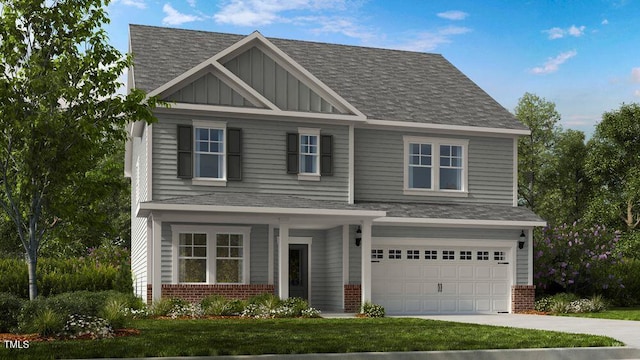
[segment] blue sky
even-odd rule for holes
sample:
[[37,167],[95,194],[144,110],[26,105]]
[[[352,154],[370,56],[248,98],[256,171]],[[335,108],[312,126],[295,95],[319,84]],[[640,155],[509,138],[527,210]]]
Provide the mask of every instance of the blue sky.
[[512,113],[519,99],[527,91],[554,102],[562,118],[562,127],[580,130],[590,135],[603,112],[617,109],[623,103],[640,102],[640,2],[631,0],[537,1],[485,1],[427,0],[422,1],[334,0],[115,0],[108,6],[111,22],[107,27],[112,44],[125,53],[127,49],[128,23],[243,34],[248,34],[258,29],[264,36],[363,46],[380,47],[442,54]]

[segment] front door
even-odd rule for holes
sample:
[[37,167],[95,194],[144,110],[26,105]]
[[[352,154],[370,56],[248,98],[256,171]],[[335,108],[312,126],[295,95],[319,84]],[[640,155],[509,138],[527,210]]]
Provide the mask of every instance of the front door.
[[289,247],[289,297],[299,297],[308,300],[308,290],[309,286],[308,281],[308,244],[291,244]]

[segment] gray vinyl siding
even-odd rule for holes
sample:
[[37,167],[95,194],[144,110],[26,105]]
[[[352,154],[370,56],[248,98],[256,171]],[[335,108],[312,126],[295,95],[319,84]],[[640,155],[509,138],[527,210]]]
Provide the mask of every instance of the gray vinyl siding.
[[366,129],[356,129],[355,136],[355,201],[437,202],[472,202],[513,204],[513,139],[509,138],[475,137],[454,137],[458,139],[469,139],[468,157],[468,197],[451,197],[412,195],[403,195],[404,177],[404,135],[419,136],[438,138],[455,138],[453,137],[426,133],[422,134]]
[[[133,167],[131,177],[131,269],[133,281],[134,293],[146,301],[148,277],[147,229],[147,218],[136,218],[135,210],[139,201],[144,201],[148,199],[147,178],[147,157],[146,146],[147,136],[145,131],[142,137],[132,139]],[[136,188],[139,188],[139,199],[136,198]]]
[[268,276],[268,225],[216,224],[206,224],[202,223],[192,224],[182,223],[162,222],[162,247],[161,251],[162,255],[162,283],[172,283],[173,259],[173,236],[171,226],[176,225],[210,226],[214,227],[219,226],[251,226],[250,237],[250,259],[249,257],[250,265],[250,284],[268,284]]
[[[516,256],[517,260],[516,277],[516,285],[531,285],[528,282],[528,250],[525,246],[525,248],[521,250],[517,250],[517,254]],[[527,247],[529,244],[527,241]]]
[[[317,125],[306,123],[280,122],[261,120],[248,120],[244,119],[192,117],[177,115],[159,115],[159,121],[153,125],[153,201],[177,197],[198,195],[214,192],[241,192],[296,195],[325,200],[346,201],[348,196],[348,126]],[[228,127],[242,128],[242,181],[228,181],[225,187],[200,186],[191,184],[191,180],[177,178],[177,141],[176,136],[177,124],[191,124],[194,119],[202,120],[226,121]],[[319,127],[322,134],[333,135],[333,156],[334,164],[332,176],[322,176],[320,181],[299,181],[296,174],[287,174],[286,165],[286,132],[297,132],[298,127]]]
[[[355,244],[355,238],[357,226],[350,226],[350,232],[349,239],[353,240],[349,242],[349,284],[361,284],[361,275],[362,253],[362,247],[357,247]],[[370,254],[366,257],[369,258]]]
[[278,64],[258,48],[254,47],[225,63],[224,66],[257,91],[272,103],[282,110],[310,112],[339,113],[331,104]]

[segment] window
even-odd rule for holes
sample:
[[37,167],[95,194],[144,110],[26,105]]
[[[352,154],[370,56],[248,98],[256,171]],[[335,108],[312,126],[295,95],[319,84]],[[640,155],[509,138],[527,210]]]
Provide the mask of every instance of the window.
[[219,227],[176,225],[172,225],[174,252],[174,262],[172,278],[173,283],[247,283],[249,278],[249,241],[250,227]]
[[371,252],[371,258],[374,259],[383,259],[383,253],[384,253],[382,249],[372,249]]
[[425,250],[425,260],[437,260],[437,250]]
[[404,136],[405,150],[405,172],[404,193],[408,195],[466,196],[467,186],[467,157],[468,140],[428,138]]
[[484,260],[489,260],[489,252],[487,251],[478,251],[477,254],[477,260],[486,261]]
[[504,261],[505,259],[505,252],[501,251],[495,251],[494,254],[494,260],[497,261]]
[[242,181],[242,130],[237,128],[227,128],[225,122],[194,120],[192,125],[178,124],[177,129],[177,177],[183,179],[191,179],[191,185],[220,186],[225,186],[227,181]]
[[455,260],[455,251],[445,250],[442,251],[442,256],[443,260]]
[[407,250],[407,259],[414,259],[419,260],[420,258],[420,251],[418,250]]
[[389,259],[399,259],[403,258],[401,256],[402,251],[401,250],[393,249],[388,249]]
[[178,258],[179,264],[179,282],[195,283],[199,282],[203,283],[207,281],[207,235],[200,233],[181,233],[179,236],[179,254]]
[[314,128],[298,128],[298,132],[286,133],[286,166],[288,174],[298,174],[298,180],[320,181],[320,176],[333,176],[333,135],[321,134],[320,129]]
[[470,251],[460,251],[460,260],[472,260],[472,252]]
[[300,165],[299,174],[308,174],[315,175],[319,174],[318,167],[318,156],[319,152],[318,139],[318,135],[300,134],[300,150],[299,154],[300,158]]
[[218,233],[216,237],[216,283],[240,283],[242,280],[243,256],[243,234],[222,234]]
[[224,168],[225,152],[224,129],[210,128],[203,128],[195,127],[195,177],[199,178],[225,179]]

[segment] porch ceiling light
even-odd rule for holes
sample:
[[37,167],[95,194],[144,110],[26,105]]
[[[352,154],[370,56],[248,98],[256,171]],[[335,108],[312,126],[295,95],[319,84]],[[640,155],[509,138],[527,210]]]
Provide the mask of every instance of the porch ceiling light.
[[526,235],[525,234],[523,229],[519,237],[518,245],[519,249],[523,249],[525,244]]
[[355,244],[358,248],[361,244],[362,236],[362,231],[360,226],[359,225],[356,231],[355,240]]

